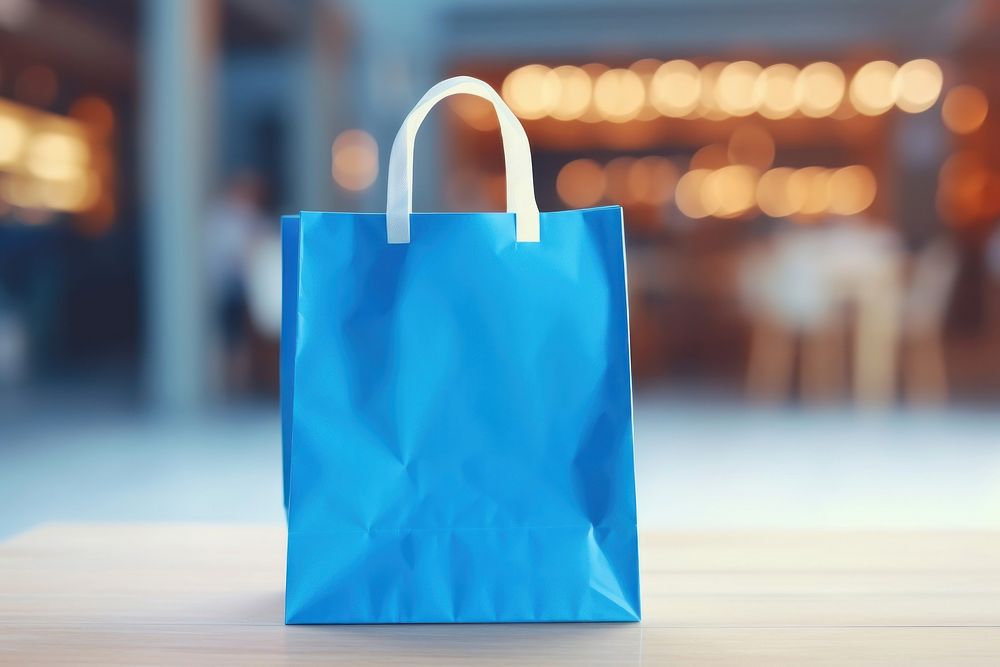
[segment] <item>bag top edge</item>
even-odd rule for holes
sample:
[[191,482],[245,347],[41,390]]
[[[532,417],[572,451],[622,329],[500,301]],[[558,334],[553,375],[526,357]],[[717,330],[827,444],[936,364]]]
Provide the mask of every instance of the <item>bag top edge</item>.
[[[322,215],[327,214],[385,218],[386,212],[367,212],[303,210],[297,213],[283,213],[281,217],[296,217],[302,215]],[[445,212],[415,211],[410,214],[417,217],[438,216],[497,215],[501,216],[514,215],[514,212],[494,211],[451,211]],[[539,212],[543,216],[553,214],[596,211],[618,209],[622,209],[622,205],[613,204],[579,209],[569,209]]]

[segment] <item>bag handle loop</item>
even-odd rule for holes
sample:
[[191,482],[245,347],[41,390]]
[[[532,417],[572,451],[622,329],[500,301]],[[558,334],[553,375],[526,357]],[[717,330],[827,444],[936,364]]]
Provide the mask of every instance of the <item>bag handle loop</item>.
[[387,237],[390,244],[410,243],[410,215],[412,211],[413,155],[416,133],[433,106],[446,97],[458,94],[470,94],[490,101],[498,116],[504,151],[506,175],[507,211],[515,213],[516,237],[517,242],[539,242],[539,213],[534,194],[530,148],[526,133],[517,118],[492,87],[480,80],[469,76],[457,76],[440,82],[427,91],[406,117],[393,142],[388,165],[387,202]]

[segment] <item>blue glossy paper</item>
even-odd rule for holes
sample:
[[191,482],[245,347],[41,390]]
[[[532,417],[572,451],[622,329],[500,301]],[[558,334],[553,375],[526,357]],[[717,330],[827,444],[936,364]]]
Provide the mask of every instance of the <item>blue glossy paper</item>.
[[515,243],[514,214],[412,214],[410,244],[387,244],[385,214],[305,213],[282,220],[285,268],[282,350],[282,419],[288,539],[286,623],[634,621],[640,617],[626,290],[620,207],[540,214],[540,243]]

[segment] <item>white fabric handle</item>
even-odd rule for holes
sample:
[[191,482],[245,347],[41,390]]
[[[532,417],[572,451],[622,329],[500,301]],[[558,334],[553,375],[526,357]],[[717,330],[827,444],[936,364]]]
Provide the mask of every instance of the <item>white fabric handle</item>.
[[506,171],[507,211],[515,213],[516,237],[517,242],[539,242],[539,213],[534,194],[530,148],[525,131],[516,117],[492,87],[480,80],[465,75],[444,80],[434,86],[424,95],[407,116],[392,145],[388,166],[387,203],[387,237],[390,244],[410,243],[410,214],[412,210],[413,154],[416,134],[422,122],[435,104],[446,97],[457,94],[470,94],[491,101],[498,115],[503,143]]

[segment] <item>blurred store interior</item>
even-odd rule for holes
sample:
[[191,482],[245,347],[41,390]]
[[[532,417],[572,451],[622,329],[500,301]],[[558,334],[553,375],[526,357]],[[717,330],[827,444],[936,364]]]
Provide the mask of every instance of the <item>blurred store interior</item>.
[[[809,527],[997,528],[1000,524],[1000,83],[1000,2],[993,0],[503,0],[326,0],[93,0],[0,0],[0,501],[0,537],[49,519],[175,519],[280,520],[277,360],[280,302],[279,213],[303,210],[384,210],[386,159],[397,126],[419,95],[442,77],[468,73],[494,85],[523,122],[532,145],[538,202],[543,211],[620,203],[625,211],[641,520],[645,525],[688,528]],[[417,141],[415,208],[427,210],[502,210],[504,158],[491,108],[473,98],[456,97],[436,111]]]

